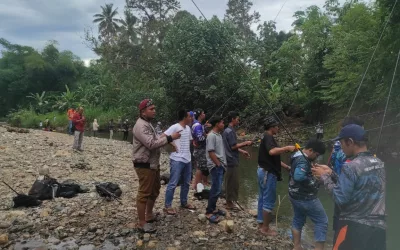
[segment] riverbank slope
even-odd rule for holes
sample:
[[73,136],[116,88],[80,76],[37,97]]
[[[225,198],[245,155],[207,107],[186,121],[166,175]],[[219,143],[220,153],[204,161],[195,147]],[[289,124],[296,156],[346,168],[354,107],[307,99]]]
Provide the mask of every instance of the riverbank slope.
[[[149,237],[138,232],[135,227],[137,218],[135,205],[138,180],[131,162],[131,145],[126,142],[89,137],[84,138],[84,153],[75,153],[71,148],[73,137],[64,134],[32,130],[28,133],[10,133],[0,126],[0,164],[1,178],[19,192],[27,193],[38,175],[38,169],[47,166],[50,171],[50,175],[60,181],[71,179],[90,188],[90,192],[79,195],[71,199],[57,198],[51,201],[44,201],[39,208],[11,209],[13,192],[3,185],[0,185],[0,242],[5,249],[64,249],[140,249],[144,248],[165,249],[291,249],[290,238],[280,237],[271,239],[258,234],[255,219],[246,211],[231,213],[227,219],[234,221],[234,231],[228,234],[223,225],[212,225],[207,222],[199,221],[198,216],[205,212],[206,201],[196,201],[191,190],[190,201],[199,209],[195,212],[180,210],[177,216],[171,217],[161,216],[161,221],[157,222],[158,232]],[[114,201],[105,201],[96,194],[93,184],[94,180],[118,183],[122,190],[122,205]],[[164,203],[165,186],[162,186],[161,193],[155,208],[161,210]],[[168,170],[168,156],[164,153],[161,160],[163,172]],[[176,207],[179,203],[179,188],[177,188],[174,201]],[[219,201],[219,206],[223,207],[223,201]],[[85,166],[81,170],[78,166]]]

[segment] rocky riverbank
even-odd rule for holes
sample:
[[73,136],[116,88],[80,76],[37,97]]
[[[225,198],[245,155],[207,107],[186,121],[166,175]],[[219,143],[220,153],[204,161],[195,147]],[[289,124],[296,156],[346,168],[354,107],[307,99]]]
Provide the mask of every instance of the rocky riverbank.
[[[234,222],[233,231],[227,230],[224,222],[214,226],[204,221],[201,215],[205,211],[206,201],[197,201],[190,192],[190,200],[199,209],[195,212],[180,210],[177,216],[161,216],[161,221],[157,222],[158,232],[152,235],[142,235],[136,228],[136,212],[135,203],[138,180],[131,164],[131,145],[125,142],[88,137],[84,137],[84,153],[76,153],[71,148],[73,137],[63,134],[33,130],[28,133],[7,132],[5,128],[0,128],[0,177],[20,193],[27,193],[38,176],[38,169],[47,166],[50,171],[50,175],[60,181],[71,179],[89,188],[90,192],[79,195],[71,199],[57,198],[51,201],[44,201],[40,207],[23,209],[11,209],[14,194],[5,186],[0,183],[0,248],[5,249],[143,249],[151,248],[160,249],[291,249],[290,238],[282,237],[271,239],[258,234],[256,221],[248,211],[231,213],[227,219]],[[115,201],[106,201],[99,197],[93,185],[93,181],[107,181],[119,184],[122,190],[122,205]],[[163,186],[156,207],[160,211],[164,203],[165,186]],[[168,156],[163,154],[161,163],[164,171],[168,170]],[[179,195],[179,188],[177,188],[174,203],[178,207]],[[223,201],[218,203],[222,207]]]

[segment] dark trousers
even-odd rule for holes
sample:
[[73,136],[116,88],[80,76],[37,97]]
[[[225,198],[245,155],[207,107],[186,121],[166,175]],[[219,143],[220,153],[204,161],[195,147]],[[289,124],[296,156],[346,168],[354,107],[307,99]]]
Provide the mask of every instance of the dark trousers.
[[369,226],[354,222],[350,221],[339,221],[338,225],[339,229],[338,235],[336,241],[334,245],[333,250],[386,250],[386,230],[376,227]]
[[333,223],[333,230],[334,232],[333,243],[335,243],[337,236],[339,232],[339,220],[340,212],[340,208],[335,202],[334,206]]
[[221,192],[223,179],[224,173],[225,171],[223,167],[214,167],[210,172],[212,181],[212,185],[210,190],[208,202],[208,205],[206,209],[206,214],[212,214],[216,209],[216,204],[219,198]]

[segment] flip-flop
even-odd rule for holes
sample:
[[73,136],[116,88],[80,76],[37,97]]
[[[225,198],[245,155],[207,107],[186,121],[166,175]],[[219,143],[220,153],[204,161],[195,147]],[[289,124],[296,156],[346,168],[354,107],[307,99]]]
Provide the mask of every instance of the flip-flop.
[[193,211],[197,209],[194,205],[189,204],[185,204],[187,205],[181,206],[181,208],[191,210]]
[[226,212],[222,210],[218,209],[218,211],[212,213],[215,215],[226,216]]
[[212,216],[208,217],[207,218],[210,223],[217,224],[221,221],[220,220],[218,216],[219,215],[213,214]]
[[142,233],[154,233],[158,230],[152,225],[153,224],[147,223],[142,227],[139,227],[138,230]]
[[161,213],[158,212],[154,214],[152,219],[148,220],[145,221],[148,223],[152,223],[157,222],[161,220]]
[[165,213],[168,215],[176,215],[177,214],[175,210],[172,208],[164,208],[163,211]]

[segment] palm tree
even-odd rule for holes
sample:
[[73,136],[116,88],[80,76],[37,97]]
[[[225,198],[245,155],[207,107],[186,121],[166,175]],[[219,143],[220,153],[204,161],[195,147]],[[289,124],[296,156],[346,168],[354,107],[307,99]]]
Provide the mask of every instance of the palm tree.
[[136,25],[137,21],[138,20],[136,16],[134,16],[127,8],[124,12],[125,18],[120,20],[119,21],[119,22],[121,25],[120,29],[121,31],[131,44],[132,43],[136,43],[137,41],[137,32],[134,26]]
[[101,6],[102,10],[102,14],[96,14],[92,17],[96,18],[92,21],[95,23],[98,23],[99,27],[99,33],[104,36],[104,37],[109,38],[117,33],[119,27],[118,23],[122,21],[116,17],[118,14],[117,8],[113,10],[113,4],[105,4],[105,6]]

